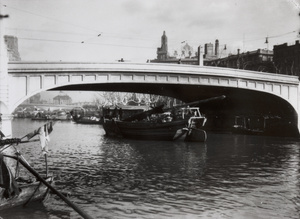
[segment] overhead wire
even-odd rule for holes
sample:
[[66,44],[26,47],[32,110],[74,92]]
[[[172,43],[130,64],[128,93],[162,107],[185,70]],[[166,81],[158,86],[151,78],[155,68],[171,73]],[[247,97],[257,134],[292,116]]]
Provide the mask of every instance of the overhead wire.
[[21,31],[32,32],[30,33],[34,32],[49,33],[59,34],[72,35],[76,34],[74,35],[90,36],[90,37],[96,35],[94,34],[83,33],[75,32],[68,32],[62,31],[64,32],[57,31],[53,31],[41,30],[33,29],[19,28],[15,28],[7,27],[4,29],[15,31]]
[[[45,39],[37,38],[31,38],[21,37],[17,39],[27,40],[38,41],[52,42],[65,43],[69,43],[80,44],[82,43],[78,41],[62,40]],[[88,44],[92,45],[107,46],[112,46],[123,47],[138,48],[153,49],[153,47],[139,46],[126,45],[118,44],[101,43],[94,43],[88,42],[84,44]]]
[[[9,8],[36,16],[42,17],[48,19],[58,22],[82,28],[88,30],[93,31],[97,35],[91,34],[75,33],[69,32],[47,31],[39,30],[35,30],[33,31],[49,33],[66,34],[73,34],[85,36],[91,36],[91,37],[85,40],[80,40],[79,42],[75,41],[65,40],[54,40],[35,38],[25,38],[20,37],[20,39],[29,40],[35,40],[53,42],[78,43],[88,44],[101,45],[106,45],[117,46],[128,47],[145,48],[149,48],[151,47],[135,46],[121,45],[117,44],[93,43],[88,43],[90,40],[101,37],[117,38],[120,39],[139,40],[154,41],[154,40],[154,39],[146,38],[140,38],[129,36],[125,36],[118,33],[108,33],[99,31],[92,28],[72,23],[73,22],[68,22],[58,19],[50,17],[36,13],[22,9],[11,6],[9,6],[6,4],[1,4],[5,7]],[[299,32],[296,30],[294,31],[293,31],[277,35],[269,36],[267,37],[270,38],[276,38],[284,36],[292,33]],[[261,38],[256,38],[252,39],[244,40],[245,42],[256,41],[265,39],[265,37],[259,37]],[[169,41],[171,45],[176,43],[177,45],[178,40],[169,40]],[[184,42],[199,43],[199,42],[194,41],[186,40],[182,42]],[[28,31],[32,31],[29,29],[21,29],[19,30]],[[234,42],[233,38],[229,41]],[[156,38],[155,41],[156,41],[158,40]]]
[[[148,41],[157,41],[157,38],[144,38],[128,36],[122,36],[118,35],[115,33],[102,32],[97,34],[81,33],[77,32],[73,32],[55,31],[50,31],[33,29],[17,28],[10,28],[6,27],[6,29],[14,31],[20,31],[33,32],[50,33],[59,34],[72,35],[76,35],[89,36],[91,37],[87,39],[91,39],[99,37],[101,34],[101,37],[105,37],[121,39],[137,40]],[[84,41],[83,39],[82,41]],[[116,35],[118,36],[115,36]]]
[[[281,34],[276,35],[266,36],[270,39],[271,38],[276,38],[288,35],[294,33],[295,33],[298,31],[296,30],[288,32]],[[261,37],[252,39],[244,40],[248,42],[251,41],[264,40],[266,37]]]
[[1,4],[5,7],[10,8],[14,10],[20,11],[26,13],[40,17],[52,20],[58,22],[64,23],[74,26],[89,30],[96,32],[98,32],[98,31],[92,28],[91,28],[84,26],[76,24],[69,22],[64,21],[57,19],[53,18],[43,15],[35,13],[22,9],[17,8],[10,6],[5,5],[7,4]]
[[[59,19],[52,18],[47,16],[35,13],[25,10],[3,4],[3,6],[9,8],[26,13],[40,17],[41,17],[52,20],[57,22],[66,23],[66,24],[78,27],[85,29],[90,30],[97,33],[97,38],[100,34],[101,35],[103,36],[104,32],[102,31],[97,30],[93,28],[91,28],[84,26],[76,24],[69,22],[64,21]],[[109,33],[105,32],[105,36],[106,35],[110,37],[117,38],[128,39],[137,40],[135,39],[144,40],[154,40],[149,38],[148,39],[135,37],[129,36],[121,36],[120,33]],[[58,33],[60,32],[54,31],[50,31],[53,32]],[[113,35],[117,35],[118,36],[113,36]],[[83,40],[81,41],[85,41],[87,40]],[[42,30],[41,32],[43,32]]]

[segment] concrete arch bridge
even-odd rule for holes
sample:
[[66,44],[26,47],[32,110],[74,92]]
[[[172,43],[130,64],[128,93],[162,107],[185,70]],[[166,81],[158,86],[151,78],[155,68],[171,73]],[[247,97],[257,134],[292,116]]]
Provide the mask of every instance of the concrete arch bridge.
[[28,98],[42,91],[53,90],[111,91],[145,93],[174,97],[183,101],[188,102],[224,95],[226,96],[225,100],[212,102],[201,106],[201,110],[210,118],[211,126],[227,129],[231,127],[236,116],[261,116],[265,118],[279,118],[280,122],[276,125],[278,133],[282,131],[284,135],[299,134],[299,80],[297,76],[292,76],[225,68],[210,67],[204,66],[147,63],[143,64],[129,63],[116,63],[42,62],[10,62],[8,66],[8,74],[2,76],[4,85],[0,91],[0,113],[2,113],[2,120],[11,120],[11,114],[18,105]]

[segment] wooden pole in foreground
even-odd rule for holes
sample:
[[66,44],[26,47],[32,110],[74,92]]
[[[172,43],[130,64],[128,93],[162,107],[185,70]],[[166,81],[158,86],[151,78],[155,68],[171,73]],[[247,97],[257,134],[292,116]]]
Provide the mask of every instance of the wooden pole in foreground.
[[[44,179],[31,167],[22,159],[19,159],[19,162],[31,173],[37,178],[46,186],[54,193],[57,195],[71,207],[79,214],[85,219],[92,219],[92,217],[87,214],[76,205],[73,203],[62,194],[58,191],[50,184]],[[3,156],[11,158],[17,160],[17,157],[8,155],[3,155]]]

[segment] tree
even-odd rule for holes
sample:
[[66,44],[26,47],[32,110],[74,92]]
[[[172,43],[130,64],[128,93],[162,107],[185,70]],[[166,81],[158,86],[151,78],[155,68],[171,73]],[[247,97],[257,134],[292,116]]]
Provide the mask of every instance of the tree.
[[94,102],[98,105],[102,106],[129,105],[145,105],[150,107],[154,107],[163,104],[167,107],[171,107],[174,106],[175,100],[175,98],[157,95],[151,94],[135,93],[113,92],[99,92],[95,97]]

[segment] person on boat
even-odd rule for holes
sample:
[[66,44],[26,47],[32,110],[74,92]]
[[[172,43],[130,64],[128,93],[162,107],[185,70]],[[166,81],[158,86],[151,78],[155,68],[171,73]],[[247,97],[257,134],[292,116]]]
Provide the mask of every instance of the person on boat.
[[117,118],[118,120],[119,117],[118,110],[117,106],[116,106],[113,112],[112,116],[113,118]]
[[111,118],[110,113],[110,109],[111,108],[107,107],[104,114],[104,117],[110,119]]
[[2,140],[5,136],[0,129],[0,140]]
[[192,115],[193,114],[192,111],[189,106],[187,106],[186,111],[186,115]]
[[177,117],[178,112],[176,108],[174,108],[176,107],[172,108],[171,113],[172,118],[173,116],[173,120],[177,120],[178,116]]
[[185,118],[185,116],[189,116],[192,115],[192,112],[189,106],[187,106],[187,107],[182,109],[182,118]]
[[3,193],[1,192],[4,198],[8,198],[19,195],[20,194],[20,190],[18,186],[12,173],[9,168],[4,161],[4,157],[3,154],[0,154],[0,188],[4,189],[4,191]]
[[121,107],[119,109],[119,119],[122,120],[123,111]]

